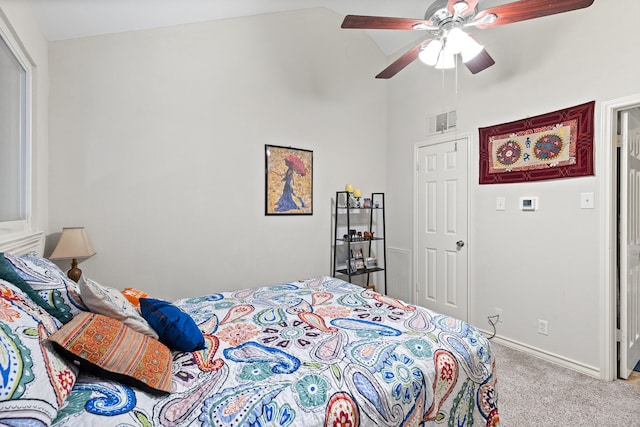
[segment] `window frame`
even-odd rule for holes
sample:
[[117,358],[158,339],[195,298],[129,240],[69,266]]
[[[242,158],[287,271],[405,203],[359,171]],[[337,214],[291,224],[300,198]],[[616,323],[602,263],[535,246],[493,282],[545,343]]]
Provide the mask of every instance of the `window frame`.
[[33,206],[33,196],[34,192],[33,185],[33,145],[32,136],[33,114],[33,69],[21,43],[15,38],[4,20],[0,18],[0,37],[21,67],[25,70],[24,81],[24,97],[21,103],[21,108],[25,111],[19,115],[23,121],[20,125],[21,141],[21,151],[24,158],[24,169],[23,173],[24,185],[21,196],[24,204],[24,219],[5,221],[0,221],[0,237],[32,232]]

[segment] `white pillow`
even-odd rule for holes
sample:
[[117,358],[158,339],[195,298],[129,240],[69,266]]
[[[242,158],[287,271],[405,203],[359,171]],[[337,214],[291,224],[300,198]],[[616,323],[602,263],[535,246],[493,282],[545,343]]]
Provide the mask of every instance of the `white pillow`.
[[118,320],[135,330],[148,336],[158,339],[158,335],[145,319],[141,315],[132,303],[127,300],[121,292],[114,288],[102,285],[91,279],[83,277],[79,282],[80,294],[82,301],[91,312],[104,315]]

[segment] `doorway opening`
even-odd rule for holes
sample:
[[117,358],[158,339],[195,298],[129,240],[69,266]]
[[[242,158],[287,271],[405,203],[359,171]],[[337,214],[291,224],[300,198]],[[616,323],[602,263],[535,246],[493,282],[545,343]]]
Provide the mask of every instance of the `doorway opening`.
[[616,332],[617,362],[616,377],[627,380],[640,360],[640,206],[640,134],[640,105],[616,110],[616,120],[614,144],[615,154],[615,215],[616,261],[615,265],[616,289]]
[[619,377],[621,362],[622,350],[627,348],[625,335],[627,327],[624,317],[623,310],[625,295],[622,272],[627,272],[622,264],[625,258],[621,251],[621,220],[626,211],[622,205],[618,208],[620,198],[619,189],[626,180],[622,171],[618,180],[619,161],[622,162],[622,155],[618,156],[618,141],[623,142],[618,136],[623,130],[621,118],[624,111],[640,108],[640,93],[621,98],[603,102],[600,107],[601,125],[599,143],[600,155],[596,156],[596,170],[601,171],[599,205],[601,209],[600,244],[600,258],[602,262],[600,273],[601,290],[600,295],[602,303],[600,314],[600,379],[611,381]]

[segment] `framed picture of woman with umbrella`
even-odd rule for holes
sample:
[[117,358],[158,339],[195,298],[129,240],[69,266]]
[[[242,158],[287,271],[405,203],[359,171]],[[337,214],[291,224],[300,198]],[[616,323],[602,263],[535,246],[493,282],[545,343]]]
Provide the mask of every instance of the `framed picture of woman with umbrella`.
[[308,150],[270,145],[265,145],[265,215],[313,215],[313,152]]

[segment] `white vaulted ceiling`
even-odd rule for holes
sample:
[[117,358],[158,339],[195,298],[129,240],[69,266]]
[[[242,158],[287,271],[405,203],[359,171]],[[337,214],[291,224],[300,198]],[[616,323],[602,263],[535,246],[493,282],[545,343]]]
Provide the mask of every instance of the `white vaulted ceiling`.
[[[415,18],[422,19],[432,0],[228,0],[26,0],[32,3],[35,15],[46,38],[51,41],[190,23],[318,7],[326,7],[341,15],[350,14]],[[386,55],[390,55],[422,36],[420,32],[410,31],[376,30],[367,32]],[[480,0],[480,9],[509,1]]]

